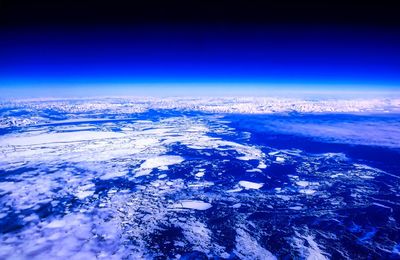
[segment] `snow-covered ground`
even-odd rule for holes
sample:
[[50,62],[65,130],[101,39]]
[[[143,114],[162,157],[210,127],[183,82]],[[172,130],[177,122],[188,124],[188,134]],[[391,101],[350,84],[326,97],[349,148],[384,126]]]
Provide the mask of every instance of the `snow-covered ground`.
[[[324,259],[337,256],[379,256],[398,255],[395,229],[398,224],[395,213],[398,208],[396,200],[400,185],[398,176],[364,160],[353,160],[348,150],[332,151],[324,146],[329,142],[369,145],[377,143],[389,150],[399,146],[396,140],[398,121],[395,116],[378,127],[378,123],[366,122],[364,114],[352,123],[344,122],[340,118],[332,123],[343,131],[330,131],[332,122],[327,127],[310,119],[310,127],[316,131],[305,131],[307,125],[289,121],[294,115],[286,114],[272,125],[271,119],[252,115],[223,115],[219,113],[334,112],[382,112],[381,107],[393,112],[400,105],[393,100],[345,101],[305,101],[291,99],[235,98],[205,98],[133,99],[77,100],[67,101],[45,100],[18,101],[2,104],[1,119],[3,123],[0,132],[0,259],[177,259],[188,253],[197,252],[202,257],[253,259],[274,259],[286,257],[305,259]],[[273,137],[278,130],[286,134],[296,133],[304,130],[306,136],[331,137],[314,153],[293,147],[299,135],[292,135],[288,143]],[[371,213],[380,210],[378,219],[359,217],[358,213],[371,207]],[[246,124],[244,117],[257,122],[248,129],[239,129]],[[364,249],[358,254],[349,249],[351,242]],[[361,125],[368,133],[355,131]],[[368,147],[376,155],[383,151]],[[393,170],[399,165],[388,161]],[[270,141],[281,141],[276,148]],[[354,216],[347,212],[354,209],[358,210]],[[360,224],[364,219],[372,222]]]
[[[163,98],[141,97],[102,98],[96,99],[77,99],[69,100],[47,99],[3,100],[0,104],[0,108],[5,108],[12,109],[0,117],[0,127],[21,126],[36,124],[51,123],[51,120],[42,117],[40,111],[44,109],[52,109],[59,112],[75,114],[79,113],[80,115],[76,120],[84,120],[83,116],[90,114],[93,120],[93,115],[100,115],[102,110],[112,114],[127,115],[134,113],[141,113],[153,109],[172,109],[192,111],[200,111],[212,113],[232,113],[255,114],[263,114],[297,112],[302,113],[396,113],[400,112],[400,98],[396,97],[358,98],[323,98],[319,99],[268,97],[193,97],[189,98],[181,97],[167,97]],[[29,116],[25,115],[14,116],[13,111],[18,112],[22,109],[29,111]]]

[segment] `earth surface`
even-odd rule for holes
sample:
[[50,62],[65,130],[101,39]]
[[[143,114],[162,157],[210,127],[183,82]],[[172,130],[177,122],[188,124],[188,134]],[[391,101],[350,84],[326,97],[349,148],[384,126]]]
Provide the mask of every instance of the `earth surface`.
[[291,113],[251,114],[214,113],[181,109],[158,109],[142,111],[125,111],[96,104],[81,107],[66,103],[42,103],[3,105],[0,111],[1,117],[20,124],[8,124],[0,129],[0,259],[292,259],[400,259],[400,122],[398,114]]

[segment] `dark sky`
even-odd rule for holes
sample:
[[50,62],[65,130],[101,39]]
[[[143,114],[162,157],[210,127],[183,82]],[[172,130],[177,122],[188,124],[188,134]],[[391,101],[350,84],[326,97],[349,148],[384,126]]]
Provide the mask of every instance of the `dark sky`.
[[13,26],[55,26],[62,25],[66,26],[99,25],[132,25],[168,23],[227,24],[288,24],[316,24],[378,26],[398,26],[400,21],[397,8],[393,4],[389,4],[384,1],[303,1],[295,0],[289,1],[285,0],[275,1],[243,1],[227,0],[179,1],[173,0],[165,1],[143,0],[137,1],[105,0],[60,0],[56,1],[52,0],[23,1],[17,0],[1,0],[1,24],[6,27]]
[[150,0],[132,1],[72,1],[34,1],[2,0],[0,8],[0,83],[4,86],[31,85],[67,85],[71,83],[136,83],[141,82],[250,83],[325,84],[400,86],[400,17],[396,6],[380,1],[373,3],[349,1],[276,1],[272,3],[265,1],[154,1]]

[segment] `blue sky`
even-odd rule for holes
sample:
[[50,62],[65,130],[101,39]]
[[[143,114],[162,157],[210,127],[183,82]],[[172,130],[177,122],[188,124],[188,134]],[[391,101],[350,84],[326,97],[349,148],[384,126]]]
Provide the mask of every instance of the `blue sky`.
[[191,88],[198,88],[208,92],[217,86],[228,91],[232,85],[246,93],[246,87],[250,86],[254,89],[267,88],[277,91],[281,89],[316,90],[320,91],[365,90],[400,90],[400,37],[395,32],[361,28],[292,27],[285,26],[224,28],[204,27],[159,27],[144,26],[135,28],[75,28],[9,31],[3,33],[5,39],[0,44],[0,89],[15,93],[21,90],[25,93],[30,91],[55,92],[61,90],[72,92],[85,89],[89,92],[101,87],[103,93],[108,87],[111,95],[115,87],[143,89],[150,86],[167,93],[176,85],[182,91],[190,92]]

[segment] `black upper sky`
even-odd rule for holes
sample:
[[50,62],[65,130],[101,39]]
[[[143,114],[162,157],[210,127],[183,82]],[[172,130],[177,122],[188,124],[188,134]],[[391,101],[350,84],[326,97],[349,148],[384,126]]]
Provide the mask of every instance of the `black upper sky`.
[[170,0],[163,1],[145,0],[135,1],[107,0],[39,0],[35,1],[7,0],[2,0],[0,8],[0,19],[1,26],[6,28],[17,27],[46,26],[86,26],[160,24],[170,23],[185,24],[191,23],[200,24],[265,24],[270,25],[277,24],[336,25],[396,27],[400,25],[399,9],[395,5],[379,1],[370,2],[366,1],[320,1],[278,0],[273,2],[265,1],[206,0],[200,1],[186,1]]

